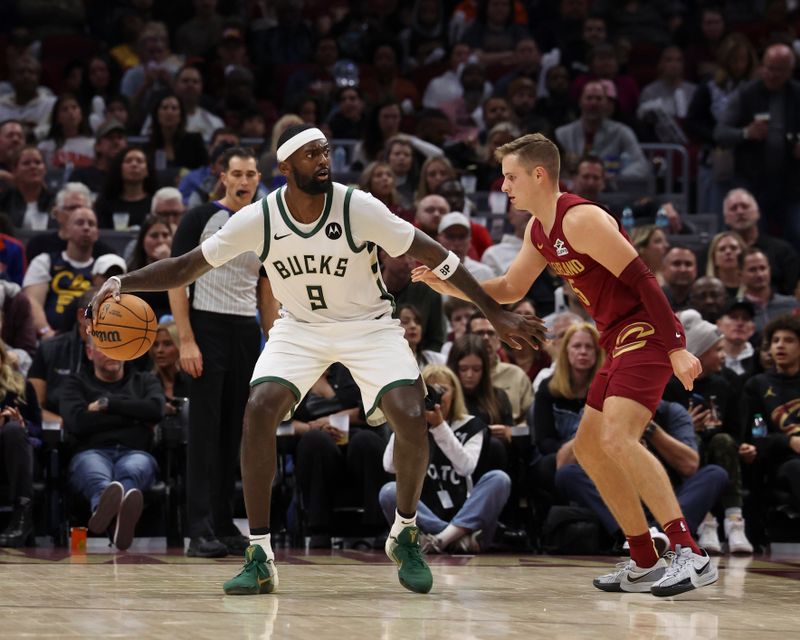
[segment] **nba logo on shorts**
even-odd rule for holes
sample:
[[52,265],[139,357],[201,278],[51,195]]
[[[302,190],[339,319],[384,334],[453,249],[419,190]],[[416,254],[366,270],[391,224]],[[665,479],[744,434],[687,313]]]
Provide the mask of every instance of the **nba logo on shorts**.
[[326,226],[325,231],[327,237],[334,240],[339,238],[342,234],[342,229],[340,225],[335,222],[331,222]]
[[564,243],[564,241],[558,238],[554,244],[556,251],[557,256],[563,256],[567,254],[568,250]]

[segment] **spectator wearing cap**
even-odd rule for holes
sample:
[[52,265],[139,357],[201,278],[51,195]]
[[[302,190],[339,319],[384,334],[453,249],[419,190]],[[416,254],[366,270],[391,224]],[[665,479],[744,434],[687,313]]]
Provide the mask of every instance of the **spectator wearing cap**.
[[[186,118],[185,130],[189,133],[199,133],[205,142],[209,143],[215,131],[224,127],[225,123],[218,116],[201,106],[204,97],[203,88],[204,88],[202,75],[197,67],[190,65],[185,65],[176,74],[173,86],[174,93],[182,103]],[[141,130],[141,135],[148,136],[152,134],[152,114],[145,121]]]
[[124,125],[112,117],[99,126],[96,132],[94,147],[94,158],[91,165],[75,169],[71,175],[71,180],[85,184],[93,194],[99,194],[106,180],[112,159],[124,149],[128,144]]
[[200,191],[199,197],[206,197],[201,202],[207,202],[208,194],[216,184],[219,173],[218,162],[223,152],[229,148],[239,145],[240,137],[233,129],[222,127],[213,132],[209,145],[209,164],[190,171],[183,176],[178,184],[178,188],[182,195],[184,204],[188,204],[190,198],[195,191]]
[[[67,248],[68,229],[67,224],[72,212],[81,208],[91,208],[92,199],[90,190],[86,185],[79,182],[69,182],[64,185],[56,195],[54,204],[51,214],[58,225],[58,229],[39,233],[30,238],[26,246],[26,260],[29,265],[35,257],[43,253],[57,253],[63,251]],[[93,254],[95,258],[103,254],[113,252],[113,248],[100,239],[93,246]]]
[[93,210],[87,207],[82,207],[75,210],[70,214],[65,226],[66,250],[40,254],[30,263],[23,282],[23,289],[31,301],[34,321],[39,338],[46,338],[71,326],[73,319],[69,314],[72,308],[71,303],[90,288],[92,279],[93,249],[98,237],[97,219]]
[[754,320],[756,313],[754,305],[746,300],[735,300],[728,303],[717,322],[718,327],[724,336],[722,342],[725,353],[725,367],[746,380],[758,370],[758,359],[751,340],[755,333],[755,324]]
[[712,276],[701,276],[692,285],[689,292],[689,307],[698,311],[705,320],[714,324],[720,316],[727,302],[727,292],[725,287],[721,280]]
[[[665,388],[664,399],[682,404],[689,412],[700,447],[701,464],[714,464],[724,468],[731,481],[719,497],[719,505],[725,512],[724,530],[732,553],[752,553],[753,549],[745,534],[742,515],[743,491],[741,467],[738,452],[744,433],[739,403],[741,384],[739,377],[734,373],[724,369],[725,353],[723,343],[724,336],[717,326],[703,319],[695,309],[680,312],[678,316],[684,326],[687,350],[700,360],[703,372],[695,379],[693,388],[690,392],[673,376]],[[698,529],[702,547],[713,553],[721,551],[716,517],[708,513]]]
[[100,288],[107,279],[113,276],[118,276],[127,273],[127,266],[125,261],[120,255],[113,253],[109,253],[100,256],[95,260],[91,270],[92,282],[93,287]]
[[438,226],[438,241],[448,250],[456,254],[463,265],[478,282],[494,277],[494,273],[490,267],[467,256],[469,250],[471,239],[470,221],[462,212],[450,212],[443,216]]
[[761,249],[754,247],[749,247],[742,255],[742,282],[743,298],[751,302],[756,310],[755,323],[757,332],[763,331],[767,323],[780,316],[795,312],[799,305],[797,299],[791,296],[778,293],[772,287],[771,267],[767,257]]

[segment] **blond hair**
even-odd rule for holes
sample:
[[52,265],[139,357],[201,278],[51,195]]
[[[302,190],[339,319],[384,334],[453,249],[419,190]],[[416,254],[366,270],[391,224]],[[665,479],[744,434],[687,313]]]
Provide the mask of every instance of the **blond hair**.
[[448,366],[432,364],[425,367],[422,371],[422,376],[426,385],[435,384],[448,384],[452,389],[452,401],[448,415],[444,417],[451,425],[453,421],[463,419],[469,416],[460,382],[457,376]]
[[0,340],[0,401],[4,400],[9,392],[15,393],[20,402],[26,401],[25,392],[25,379],[23,375],[13,367],[8,354],[9,347]]
[[559,180],[561,162],[558,147],[548,138],[539,132],[522,136],[497,148],[495,152],[495,157],[500,164],[505,156],[515,155],[530,175],[536,166],[542,166],[555,185]]
[[640,254],[649,244],[655,232],[659,231],[664,233],[663,229],[655,224],[647,225],[634,227],[631,231],[630,235],[632,244]]
[[705,276],[718,277],[718,273],[717,268],[714,262],[716,251],[720,242],[727,237],[731,237],[736,241],[740,248],[740,256],[747,250],[747,245],[741,236],[736,231],[728,230],[716,234],[710,242],[707,257]]
[[578,331],[585,331],[590,335],[596,352],[596,361],[589,375],[589,382],[593,380],[598,370],[602,367],[605,357],[605,353],[599,343],[599,334],[595,326],[589,323],[584,322],[571,325],[567,330],[561,343],[560,349],[556,359],[554,374],[550,380],[548,387],[552,395],[568,399],[575,399],[579,397],[571,375],[571,367],[568,357],[568,346],[571,339]]

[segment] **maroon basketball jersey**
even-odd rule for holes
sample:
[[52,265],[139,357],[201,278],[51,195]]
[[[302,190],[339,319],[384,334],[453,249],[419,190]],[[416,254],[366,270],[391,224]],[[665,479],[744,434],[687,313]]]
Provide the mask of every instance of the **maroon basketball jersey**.
[[[562,228],[563,218],[569,208],[581,204],[593,204],[605,209],[603,206],[573,194],[563,193],[557,201],[555,221],[549,236],[545,232],[540,221],[535,218],[532,225],[531,238],[536,248],[545,258],[552,269],[570,284],[576,295],[594,320],[599,331],[604,334],[615,327],[618,323],[635,315],[639,317],[646,314],[644,307],[636,293],[590,256],[575,251],[566,240]],[[619,232],[630,242],[627,233],[618,224]]]

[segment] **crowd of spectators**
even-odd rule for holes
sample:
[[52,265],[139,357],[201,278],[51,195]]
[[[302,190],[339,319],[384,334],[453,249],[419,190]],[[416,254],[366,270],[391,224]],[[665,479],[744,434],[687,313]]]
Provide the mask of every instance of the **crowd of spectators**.
[[[330,137],[333,179],[357,185],[451,250],[478,281],[504,273],[521,246],[530,215],[508,204],[494,149],[522,134],[543,131],[560,147],[562,188],[603,203],[621,222],[684,322],[690,349],[703,361],[703,373],[692,394],[672,383],[642,439],[670,472],[688,519],[709,551],[747,552],[768,540],[773,520],[800,514],[800,79],[800,11],[793,2],[570,0],[417,0],[407,3],[223,0],[164,2],[143,0],[14,2],[0,8],[0,451],[0,485],[12,509],[0,546],[28,543],[34,530],[32,481],[43,447],[42,424],[62,434],[70,490],[90,504],[92,532],[107,533],[120,549],[130,546],[147,487],[164,472],[153,458],[153,427],[188,394],[167,294],[146,294],[162,323],[150,355],[124,366],[100,354],[85,334],[82,314],[92,292],[104,279],[168,257],[185,212],[223,199],[226,151],[240,145],[254,148],[261,174],[255,200],[283,184],[275,155],[277,137],[292,123],[314,123]],[[578,505],[611,547],[622,542],[618,527],[570,450],[592,377],[604,359],[596,333],[569,284],[547,271],[512,309],[545,317],[551,338],[542,350],[506,351],[488,321],[468,305],[410,281],[411,262],[380,253],[380,270],[411,349],[436,397],[428,409],[431,455],[419,520],[428,552],[478,552],[523,536],[534,548],[566,522],[563,509]],[[394,507],[390,429],[369,429],[349,372],[336,365],[326,372],[282,432],[283,480],[294,484],[290,512],[275,517],[327,547],[336,529],[336,506],[355,506],[365,531],[380,532]],[[690,162],[681,200],[661,188],[666,156],[653,158],[642,144],[682,146]]]

